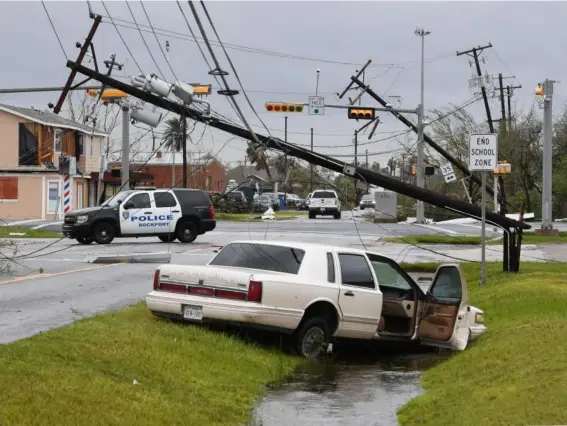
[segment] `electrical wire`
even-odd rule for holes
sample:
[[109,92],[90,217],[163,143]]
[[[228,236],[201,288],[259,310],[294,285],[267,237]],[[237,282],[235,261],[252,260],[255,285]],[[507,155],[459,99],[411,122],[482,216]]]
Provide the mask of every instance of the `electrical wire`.
[[237,71],[229,55],[222,42],[214,24],[203,1],[200,1],[201,5],[204,11],[210,25],[224,53],[238,83],[251,109],[256,116],[264,127],[270,136],[272,136],[269,129],[261,118],[258,114],[251,102],[243,86]]
[[53,22],[47,9],[44,1],[42,0],[41,2],[47,16],[60,47],[66,59],[68,60],[68,57],[66,53],[61,40],[55,27]]
[[135,58],[129,47],[117,26],[114,21],[114,20],[110,15],[109,11],[105,4],[106,3],[102,0],[101,1],[101,3],[105,9],[107,13],[109,18],[114,26],[115,29],[123,43],[129,54],[132,59],[138,68],[139,69],[140,73],[144,74],[141,67]]
[[181,82],[180,81],[177,77],[174,70],[169,61],[158,38],[156,33],[151,23],[151,21],[142,0],[140,0],[140,3],[142,7],[149,24],[153,34],[167,64],[174,77],[177,82]]
[[151,58],[157,69],[160,74],[161,78],[165,80],[165,75],[160,68],[152,53],[152,52],[147,43],[138,24],[132,9],[129,4],[126,0],[126,4],[134,21],[145,46]]
[[[267,49],[263,49],[229,43],[224,43],[228,49],[249,53],[276,57],[285,59],[298,60],[317,63],[325,63],[335,65],[360,67],[361,63],[326,59],[283,53]],[[155,33],[176,39],[194,42],[197,44],[204,43],[204,39],[200,37],[196,37],[188,34],[162,28],[154,27]],[[368,68],[394,68],[400,66],[408,67],[417,65],[421,62],[416,60],[396,63],[371,63]],[[454,57],[454,50],[452,52],[424,59],[426,63],[432,63],[444,59]],[[125,23],[115,25],[128,29],[136,30],[138,28],[124,24],[134,25],[134,22],[123,19],[114,18],[114,21]],[[145,32],[150,33],[149,29],[141,29]],[[103,18],[109,17],[101,14]],[[143,28],[149,26],[139,25]],[[211,41],[211,44],[215,45],[217,44]],[[108,23],[103,20],[102,23]]]

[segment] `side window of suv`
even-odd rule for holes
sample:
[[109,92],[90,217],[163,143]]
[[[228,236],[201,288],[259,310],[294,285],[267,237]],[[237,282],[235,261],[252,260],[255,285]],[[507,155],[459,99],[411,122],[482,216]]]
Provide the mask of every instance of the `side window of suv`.
[[176,201],[172,194],[168,192],[156,192],[155,191],[154,196],[156,207],[160,208],[164,208],[175,207],[176,205]]
[[140,209],[151,208],[150,197],[148,193],[140,193],[132,196],[126,203],[132,205],[131,209]]

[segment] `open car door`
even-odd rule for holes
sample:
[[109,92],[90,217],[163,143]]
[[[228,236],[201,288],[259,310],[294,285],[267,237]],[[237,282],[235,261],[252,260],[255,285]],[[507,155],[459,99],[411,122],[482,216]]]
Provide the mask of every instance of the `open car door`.
[[422,344],[452,349],[461,351],[465,349],[468,342],[469,332],[466,320],[469,305],[467,283],[463,272],[458,264],[445,264],[438,267],[432,284],[426,294],[420,318],[419,335]]

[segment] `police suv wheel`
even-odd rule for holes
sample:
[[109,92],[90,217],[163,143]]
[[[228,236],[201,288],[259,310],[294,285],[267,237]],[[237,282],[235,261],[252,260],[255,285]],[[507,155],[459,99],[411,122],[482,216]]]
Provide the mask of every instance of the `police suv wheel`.
[[78,243],[83,244],[90,244],[94,242],[94,238],[92,237],[77,237],[76,239]]
[[113,225],[109,223],[105,222],[101,222],[96,224],[94,229],[93,236],[95,241],[99,244],[110,244],[113,240],[115,235],[115,231]]
[[177,227],[177,233],[176,231],[177,239],[182,243],[189,243],[194,242],[198,235],[197,226],[192,222],[186,221],[180,223]]

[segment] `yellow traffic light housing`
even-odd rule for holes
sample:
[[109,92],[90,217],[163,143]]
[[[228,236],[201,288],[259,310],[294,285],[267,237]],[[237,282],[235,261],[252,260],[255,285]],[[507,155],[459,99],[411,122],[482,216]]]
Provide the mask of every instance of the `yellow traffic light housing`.
[[354,108],[354,107],[348,109],[348,117],[349,119],[364,120],[373,120],[375,117],[375,110],[372,108]]
[[194,91],[193,95],[202,97],[203,96],[207,96],[211,94],[212,92],[212,87],[209,83],[209,85],[204,85],[197,83],[195,84],[191,84],[189,85],[193,87]]
[[535,89],[535,96],[536,96],[540,97],[544,95],[544,87],[542,85],[538,85]]
[[[105,89],[102,94],[101,99],[106,105],[110,101],[121,99],[129,96],[124,92],[117,89]],[[93,89],[87,90],[87,95],[93,97],[97,97],[99,94],[99,92]]]
[[267,111],[272,112],[303,112],[304,108],[303,104],[283,103],[266,102],[265,107]]

